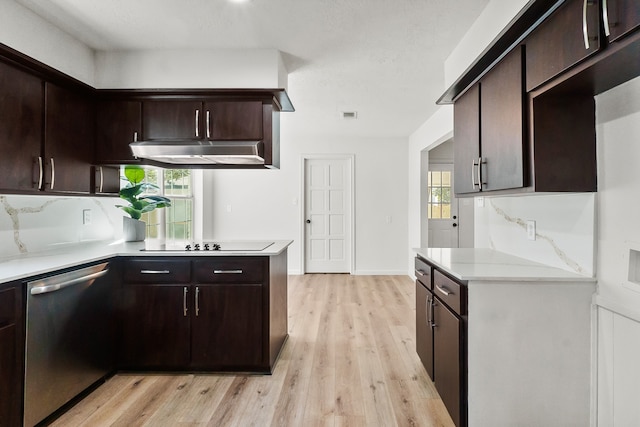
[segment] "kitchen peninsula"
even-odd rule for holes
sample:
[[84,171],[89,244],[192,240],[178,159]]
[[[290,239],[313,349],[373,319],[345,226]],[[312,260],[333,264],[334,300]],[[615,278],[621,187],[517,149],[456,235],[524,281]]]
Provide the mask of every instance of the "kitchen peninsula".
[[[588,425],[590,410],[591,300],[595,290],[595,279],[520,258],[490,249],[462,249],[426,248],[416,250],[416,324],[418,353],[457,425],[484,425],[505,426],[516,425],[527,419],[527,424],[551,426]],[[451,351],[458,351],[458,359]]]
[[[12,361],[12,365],[2,363],[2,389],[8,418],[0,411],[0,419],[20,420],[24,397],[24,425],[34,426],[116,371],[236,372],[271,373],[287,337],[287,248],[293,242],[284,240],[264,242],[224,242],[207,244],[208,250],[166,250],[166,245],[154,243],[99,242],[70,245],[60,249],[5,258],[0,261],[0,307],[4,308],[0,314],[0,344],[2,359]],[[74,368],[56,364],[75,359]],[[74,384],[56,391],[52,384]],[[8,323],[1,317],[8,313],[15,313]],[[84,273],[87,269],[98,267],[97,272]],[[45,337],[37,341],[30,338],[35,336]],[[42,359],[41,354],[47,354],[47,360]]]

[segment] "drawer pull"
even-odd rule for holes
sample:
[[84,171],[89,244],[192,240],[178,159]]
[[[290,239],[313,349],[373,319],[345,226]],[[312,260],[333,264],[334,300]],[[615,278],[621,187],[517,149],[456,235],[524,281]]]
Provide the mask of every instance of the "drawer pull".
[[243,270],[241,269],[237,269],[239,270],[214,270],[213,273],[216,274],[243,274]]
[[417,276],[424,276],[427,274],[424,271],[417,269],[416,268],[415,272]]
[[436,289],[440,292],[446,296],[448,296],[452,294],[449,290],[438,285],[436,285]]
[[140,270],[140,273],[143,274],[169,274],[172,272],[169,270]]

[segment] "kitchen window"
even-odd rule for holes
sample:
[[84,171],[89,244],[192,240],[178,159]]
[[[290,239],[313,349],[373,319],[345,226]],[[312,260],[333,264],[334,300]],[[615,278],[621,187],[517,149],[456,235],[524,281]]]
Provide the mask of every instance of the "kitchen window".
[[193,187],[193,182],[191,170],[185,169],[167,169],[145,168],[145,181],[158,187],[155,191],[147,191],[145,194],[162,195],[171,199],[171,207],[159,209],[143,214],[141,218],[146,224],[147,238],[163,238],[168,240],[191,241],[193,236],[193,208],[194,204]]

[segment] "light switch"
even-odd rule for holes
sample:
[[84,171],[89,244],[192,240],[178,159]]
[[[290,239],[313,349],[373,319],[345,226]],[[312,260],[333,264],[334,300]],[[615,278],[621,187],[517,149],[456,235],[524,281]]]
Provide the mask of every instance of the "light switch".
[[91,223],[92,218],[91,215],[91,210],[89,209],[85,209],[81,212],[83,212],[83,225],[90,225]]

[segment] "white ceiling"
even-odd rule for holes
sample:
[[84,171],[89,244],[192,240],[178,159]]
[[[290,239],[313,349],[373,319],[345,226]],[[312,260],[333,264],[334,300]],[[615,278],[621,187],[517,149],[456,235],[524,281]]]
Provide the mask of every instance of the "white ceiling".
[[[281,51],[289,74],[289,95],[297,111],[286,122],[292,132],[361,137],[406,137],[419,127],[436,109],[435,101],[444,91],[444,61],[489,0],[251,0],[243,5],[221,0],[16,0],[96,50],[122,50],[196,48],[274,48]],[[340,111],[358,111],[357,120],[341,120]]]

